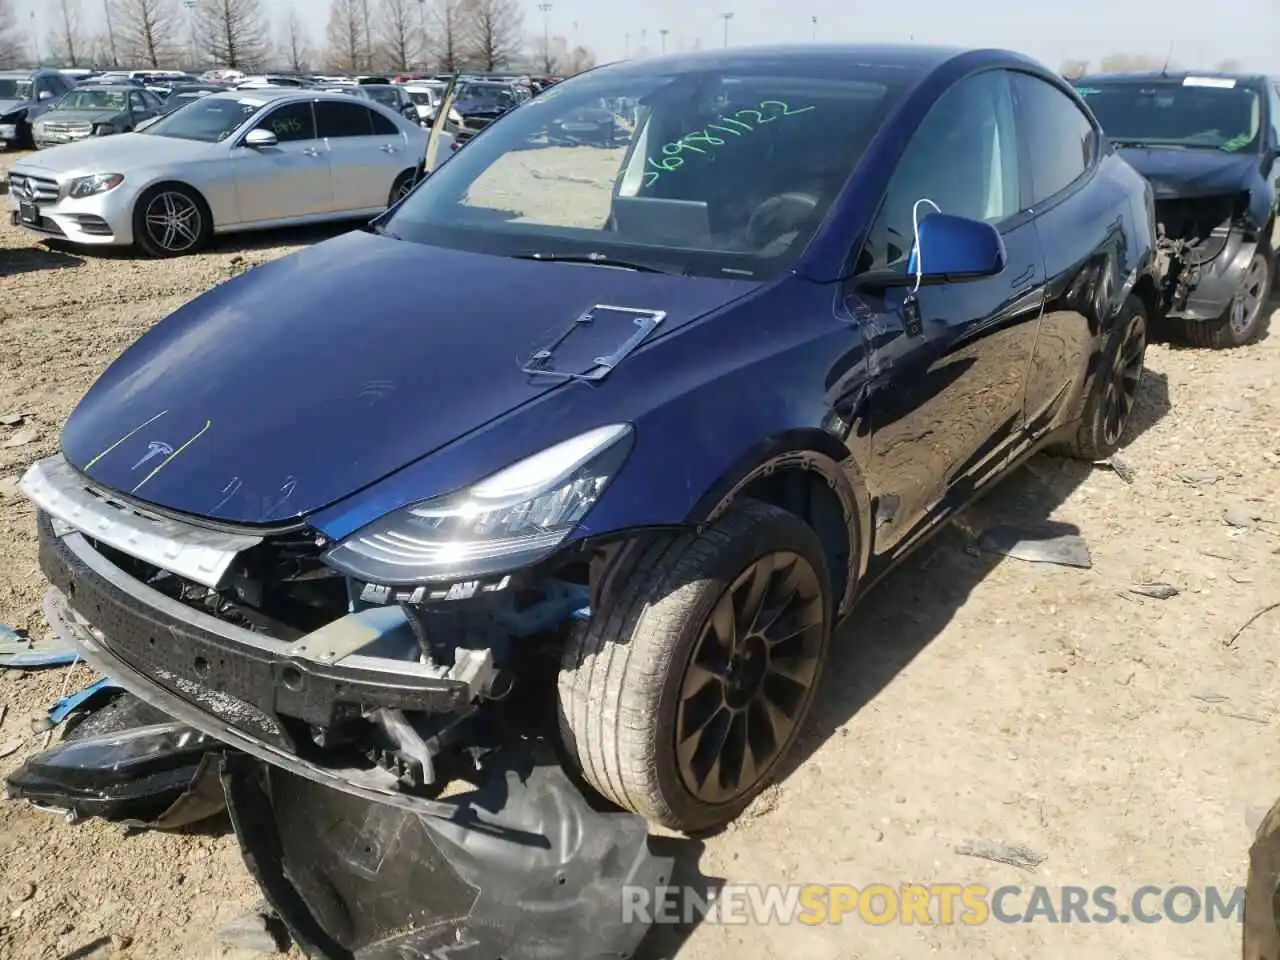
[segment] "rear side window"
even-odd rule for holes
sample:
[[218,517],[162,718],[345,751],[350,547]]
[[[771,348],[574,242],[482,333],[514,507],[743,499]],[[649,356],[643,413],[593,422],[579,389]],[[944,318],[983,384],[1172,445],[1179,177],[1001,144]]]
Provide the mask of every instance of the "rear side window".
[[285,105],[270,112],[255,127],[268,130],[275,134],[280,142],[311,140],[316,138],[315,123],[310,102],[305,101]]
[[1269,111],[1273,145],[1280,146],[1280,84],[1270,86],[1270,94]]
[[316,102],[316,108],[319,137],[326,138],[364,137],[373,135],[372,112],[357,102],[325,101]]
[[1032,204],[1040,203],[1062,191],[1085,173],[1093,164],[1097,149],[1097,133],[1087,115],[1066,95],[1048,82],[1034,76],[1019,73],[1015,75],[1015,85],[1020,107],[1020,137],[1026,145],[1031,164]]
[[388,118],[376,111],[372,110],[367,110],[371,118],[373,133],[379,136],[398,135],[399,131],[394,123]]

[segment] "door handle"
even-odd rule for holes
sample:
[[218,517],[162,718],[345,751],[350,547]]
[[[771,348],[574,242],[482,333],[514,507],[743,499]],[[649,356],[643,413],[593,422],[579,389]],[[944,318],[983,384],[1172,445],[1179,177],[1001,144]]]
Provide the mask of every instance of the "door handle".
[[385,144],[380,147],[382,152],[390,154],[398,152],[398,147],[391,144]]
[[1011,281],[1011,285],[1015,290],[1019,290],[1030,283],[1034,279],[1035,268],[1033,263],[1026,266],[1023,272],[1016,277]]
[[315,148],[306,148],[302,151],[306,156],[313,157],[320,157],[320,151]]

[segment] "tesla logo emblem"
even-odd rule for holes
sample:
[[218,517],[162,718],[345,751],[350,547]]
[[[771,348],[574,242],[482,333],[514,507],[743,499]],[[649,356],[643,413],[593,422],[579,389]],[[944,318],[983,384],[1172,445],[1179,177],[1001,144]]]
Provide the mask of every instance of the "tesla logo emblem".
[[167,457],[172,455],[174,451],[172,447],[165,443],[157,441],[153,441],[148,444],[147,453],[133,465],[132,470],[136,470],[157,457]]

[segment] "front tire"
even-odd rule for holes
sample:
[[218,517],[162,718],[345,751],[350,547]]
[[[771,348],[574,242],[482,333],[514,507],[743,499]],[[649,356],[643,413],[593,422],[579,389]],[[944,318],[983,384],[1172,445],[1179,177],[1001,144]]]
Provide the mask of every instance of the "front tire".
[[1144,303],[1135,295],[1130,295],[1122,308],[1122,312],[1108,338],[1102,363],[1090,383],[1079,428],[1075,437],[1066,447],[1066,454],[1082,459],[1095,461],[1107,459],[1119,449],[1137,397],[1144,368],[1147,339],[1147,317]]
[[176,257],[196,252],[207,245],[213,230],[212,216],[203,199],[194,190],[181,184],[160,184],[145,191],[135,204],[133,222],[135,243],[149,256],[157,258]]
[[1228,349],[1247,345],[1261,337],[1269,322],[1269,299],[1273,281],[1273,257],[1260,247],[1249,264],[1237,293],[1221,317],[1211,321],[1197,320],[1180,320],[1181,339],[1193,346],[1212,349]]
[[829,644],[833,616],[832,589],[822,547],[815,533],[795,515],[761,502],[744,500],[702,531],[659,540],[645,547],[620,576],[617,595],[574,633],[564,652],[558,686],[562,739],[586,780],[609,800],[664,827],[692,834],[718,828],[735,818],[768,783],[781,758],[790,750],[811,706]]

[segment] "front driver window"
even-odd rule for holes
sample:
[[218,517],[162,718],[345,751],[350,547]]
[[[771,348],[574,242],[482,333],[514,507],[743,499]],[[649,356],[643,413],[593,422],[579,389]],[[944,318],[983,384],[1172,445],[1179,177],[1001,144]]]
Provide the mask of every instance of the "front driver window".
[[[913,210],[920,200],[932,201],[943,213],[996,224],[1019,211],[1018,159],[1012,89],[1007,71],[987,71],[959,81],[935,103],[908,144],[892,176],[881,207],[859,259],[858,271],[892,269],[904,272],[913,242]],[[918,217],[923,219],[936,210],[930,203],[919,203]]]
[[310,102],[305,101],[285,105],[271,112],[257,124],[255,128],[268,130],[275,134],[280,143],[316,139],[315,123]]

